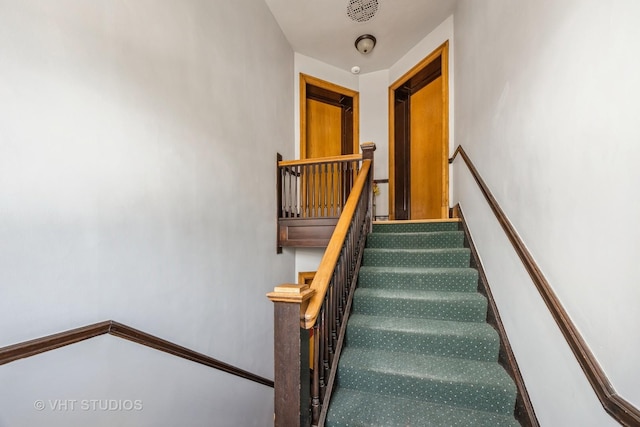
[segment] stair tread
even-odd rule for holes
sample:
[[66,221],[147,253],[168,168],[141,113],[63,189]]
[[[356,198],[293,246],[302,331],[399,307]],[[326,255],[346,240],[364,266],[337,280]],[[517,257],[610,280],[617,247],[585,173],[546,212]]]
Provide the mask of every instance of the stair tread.
[[451,357],[457,357],[475,360],[496,361],[499,349],[499,338],[497,333],[489,324],[480,322],[467,322],[431,319],[387,317],[354,313],[349,319],[347,331],[347,346],[384,349],[393,351]]
[[356,313],[389,317],[416,318],[425,318],[474,322],[485,322],[487,310],[487,301],[484,296],[476,292],[465,292],[434,290],[391,289],[374,287],[370,288],[356,288],[353,303],[353,312]]
[[334,392],[326,423],[327,427],[447,427],[473,426],[478,427],[514,427],[519,425],[513,416],[433,403],[420,400],[387,396],[342,387],[338,387]]
[[438,222],[382,222],[374,223],[372,228],[373,232],[382,233],[391,233],[415,231],[435,231],[458,230],[460,221],[440,221]]
[[348,326],[356,328],[365,328],[384,331],[410,333],[420,335],[431,335],[436,334],[441,335],[464,336],[479,336],[492,340],[498,338],[497,332],[488,323],[454,321],[434,319],[411,318],[389,317],[368,315],[355,313],[350,316]]
[[477,274],[477,270],[470,267],[416,267],[394,266],[373,266],[362,266],[359,272],[366,271],[383,273],[384,272],[390,272],[408,274],[424,274],[428,275],[433,274]]
[[413,232],[387,233],[380,233],[374,232],[368,235],[366,246],[373,248],[415,248],[419,247],[428,248],[441,248],[462,247],[464,240],[464,231],[415,231]]
[[372,371],[381,373],[421,379],[427,379],[441,382],[475,384],[481,386],[515,387],[511,379],[503,368],[496,362],[477,361],[459,358],[454,358],[389,351],[369,348],[365,349],[347,346],[343,350],[340,361],[341,367]]
[[479,361],[457,358],[408,353],[368,348],[351,347],[347,345],[343,350],[339,363],[338,376],[338,386],[396,397],[404,397],[508,415],[512,413],[516,398],[516,387],[507,373],[497,362]]
[[471,251],[467,248],[403,248],[365,248],[365,252],[378,253],[390,252],[403,254],[418,253],[468,253]]
[[430,300],[447,301],[451,300],[464,301],[481,301],[486,302],[486,298],[481,294],[477,292],[461,292],[457,291],[425,290],[382,288],[356,288],[356,295],[363,297],[372,297],[392,299],[417,300]]
[[442,235],[464,235],[464,230],[437,230],[435,231],[403,231],[399,232],[387,233],[373,231],[371,234],[386,235],[395,235],[399,236],[414,235],[435,235],[433,236]]
[[373,265],[384,266],[419,267],[469,267],[470,253],[469,248],[459,247],[451,248],[431,248],[427,249],[421,248],[364,248],[363,266]]
[[468,267],[454,267],[450,268],[440,267],[405,267],[389,266],[385,267],[375,266],[361,266],[358,278],[358,286],[365,288],[372,287],[379,288],[442,290],[474,292],[477,290],[478,270]]

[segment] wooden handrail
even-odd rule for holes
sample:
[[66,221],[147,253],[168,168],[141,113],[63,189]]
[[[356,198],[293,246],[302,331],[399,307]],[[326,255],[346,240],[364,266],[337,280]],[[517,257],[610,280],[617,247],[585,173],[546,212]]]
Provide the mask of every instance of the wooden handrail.
[[353,154],[351,155],[335,156],[318,158],[314,158],[297,160],[293,160],[279,161],[277,165],[281,167],[290,166],[306,165],[315,164],[321,164],[339,162],[359,161],[362,160],[362,154]]
[[588,346],[542,273],[539,267],[501,208],[472,162],[462,147],[458,146],[449,161],[451,164],[459,154],[464,161],[515,250],[523,264],[574,354],[597,396],[606,411],[617,421],[623,425],[630,426],[640,426],[640,410],[623,398],[617,393]]
[[360,171],[345,205],[344,211],[338,222],[312,282],[310,288],[314,293],[310,300],[306,309],[302,315],[301,326],[305,329],[309,329],[313,327],[316,321],[325,297],[332,276],[349,228],[352,218],[365,185],[366,181],[369,177],[369,172],[371,164],[371,160],[364,160]]
[[112,320],[109,320],[90,325],[0,348],[0,366],[21,359],[26,358],[75,343],[106,334],[112,335],[130,341],[210,367],[273,388],[275,383],[271,380],[254,374],[205,355]]

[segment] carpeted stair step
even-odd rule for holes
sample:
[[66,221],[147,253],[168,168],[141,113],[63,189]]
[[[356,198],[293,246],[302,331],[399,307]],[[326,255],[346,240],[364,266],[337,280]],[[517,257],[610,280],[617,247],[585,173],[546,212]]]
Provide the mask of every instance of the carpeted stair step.
[[499,337],[495,330],[487,323],[464,322],[424,319],[372,316],[357,314],[353,314],[349,320],[347,335],[347,345],[351,347],[368,348],[408,353],[423,354],[446,357],[466,358],[471,360],[488,361],[496,361],[499,349]]
[[365,248],[363,256],[363,266],[396,267],[425,267],[432,268],[445,267],[450,268],[469,267],[470,259],[470,250],[466,248],[423,249],[389,249]]
[[494,362],[486,362],[463,359],[413,354],[347,346],[343,350],[340,360],[337,379],[339,387],[374,393],[384,396],[407,398],[440,404],[444,404],[506,415],[512,415],[516,397],[516,389],[512,380],[500,365]]
[[333,393],[332,403],[329,412],[326,427],[361,427],[384,426],[421,427],[518,427],[519,425],[513,417],[495,413],[468,409],[437,404],[424,401],[380,395],[357,390],[338,387]]
[[434,290],[460,292],[473,292],[477,291],[478,275],[477,269],[467,268],[430,268],[408,267],[391,267],[361,266],[358,278],[358,288],[377,288],[415,290]]
[[464,243],[464,231],[437,231],[435,232],[418,232],[396,233],[373,233],[368,236],[366,244],[370,248],[420,248],[424,249],[435,248],[447,248],[462,247]]
[[456,221],[436,222],[411,222],[403,221],[401,222],[382,222],[374,223],[372,227],[373,233],[395,233],[418,232],[456,231],[459,229],[460,222]]
[[478,293],[464,292],[430,291],[424,291],[393,289],[357,288],[354,294],[353,305],[353,313],[391,317],[427,318],[445,320],[453,320],[467,322],[484,322],[486,318],[487,302],[485,297]]

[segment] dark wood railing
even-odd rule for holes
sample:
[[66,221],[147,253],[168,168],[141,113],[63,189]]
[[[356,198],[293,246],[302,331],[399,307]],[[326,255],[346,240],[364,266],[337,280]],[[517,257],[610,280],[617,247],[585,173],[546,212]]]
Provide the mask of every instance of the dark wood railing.
[[0,365],[36,355],[102,335],[108,334],[156,349],[172,355],[223,371],[236,376],[270,387],[274,386],[273,381],[244,370],[197,352],[112,320],[106,321],[43,337],[0,348]]
[[362,161],[362,154],[301,160],[282,161],[278,156],[277,171],[278,240],[278,246],[299,246],[326,247],[344,207],[353,186]]
[[354,155],[278,162],[278,169],[281,180],[279,199],[279,218],[336,218],[340,216],[354,182],[354,178],[357,174],[362,156],[358,154]]
[[617,393],[575,325],[572,321],[537,264],[496,200],[474,165],[462,147],[458,146],[448,163],[453,163],[457,156],[461,156],[512,245],[557,324],[604,408],[612,417],[622,425],[631,426],[640,426],[640,410],[619,395]]
[[366,237],[371,228],[372,214],[373,154],[375,144],[363,144],[363,161],[360,169],[311,285],[279,285],[267,296],[274,302],[275,386],[275,425],[283,427],[304,426],[323,426],[325,419],[337,368]]

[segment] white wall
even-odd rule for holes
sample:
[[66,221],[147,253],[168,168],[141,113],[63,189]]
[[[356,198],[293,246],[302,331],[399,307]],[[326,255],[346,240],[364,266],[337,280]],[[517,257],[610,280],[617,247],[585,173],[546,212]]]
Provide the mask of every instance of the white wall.
[[[264,294],[293,275],[293,254],[275,255],[275,152],[293,157],[293,53],[263,0],[240,0],[232,2],[181,1],[91,2],[64,0],[53,2],[0,0],[0,211],[0,347],[110,318],[263,375],[272,377],[272,306]],[[120,368],[116,363],[98,368],[89,360],[77,357],[75,373],[65,380],[71,385],[90,379],[92,383],[108,383]],[[37,386],[17,394],[12,386],[1,388],[0,403],[13,408],[38,397]],[[165,390],[161,376],[149,383],[160,405],[174,405],[182,392]],[[270,403],[245,408],[245,416],[263,425],[271,421]],[[0,367],[2,377],[20,378],[16,363]],[[162,425],[162,412],[145,411],[149,425]],[[223,381],[210,391],[212,399],[227,393]],[[25,414],[13,413],[2,421],[9,425]],[[259,392],[264,402],[272,401],[272,389]],[[62,419],[46,425],[67,425]]]
[[[456,142],[463,145],[526,244],[561,301],[620,395],[640,407],[640,371],[634,355],[640,350],[640,311],[636,310],[640,299],[639,228],[631,222],[640,215],[640,204],[634,188],[640,180],[640,128],[636,125],[640,87],[640,58],[634,53],[640,51],[640,3],[630,0],[603,2],[587,0],[509,2],[502,0],[485,2],[461,1],[455,14],[456,74]],[[532,291],[532,285],[480,197],[461,160],[453,166],[457,181],[456,194],[470,223],[515,352],[542,425],[573,425],[596,426],[614,424],[599,404],[540,299]]]
[[[388,159],[388,146],[389,130],[388,109],[389,97],[388,70],[373,72],[359,75],[360,101],[360,129],[361,141],[372,141],[377,145],[374,154],[374,179],[388,179],[389,172]],[[388,215],[388,184],[379,184],[380,194],[375,198],[376,208],[376,215]]]

